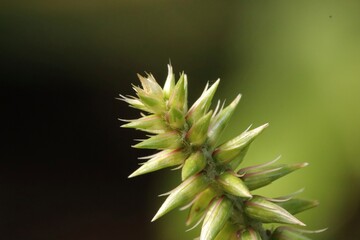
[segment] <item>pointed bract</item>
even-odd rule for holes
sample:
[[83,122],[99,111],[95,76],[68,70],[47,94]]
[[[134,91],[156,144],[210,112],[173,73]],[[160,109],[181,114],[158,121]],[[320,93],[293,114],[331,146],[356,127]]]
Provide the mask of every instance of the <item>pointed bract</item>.
[[180,110],[174,107],[171,107],[165,116],[170,127],[174,129],[180,129],[180,130],[184,128],[185,121],[185,117],[184,113]]
[[212,111],[211,111],[206,114],[206,115],[202,117],[196,122],[195,122],[187,133],[186,136],[187,140],[189,141],[192,146],[199,146],[205,143],[205,142],[207,138],[207,133],[211,118],[212,114]]
[[240,100],[241,96],[240,93],[235,99],[229,106],[222,110],[215,116],[213,118],[209,127],[208,134],[208,143],[210,146],[214,146],[219,139],[222,133],[228,124],[228,123],[232,116]]
[[168,129],[165,123],[162,118],[156,115],[148,115],[150,116],[145,116],[141,118],[133,120],[129,120],[129,122],[125,124],[124,124],[120,127],[129,128],[133,128],[151,133],[162,133],[166,131]]
[[200,238],[200,240],[214,240],[215,238],[224,226],[228,220],[231,215],[233,206],[232,202],[226,197],[222,197],[218,199],[213,201],[210,206],[209,209],[206,214],[202,227]]
[[253,198],[245,202],[244,211],[249,217],[264,223],[276,223],[293,224],[302,226],[306,225],[303,223],[281,207],[269,201],[262,197],[258,196],[254,196]]
[[182,141],[181,136],[175,131],[171,131],[173,132],[168,132],[162,133],[158,135],[153,136],[133,146],[133,147],[137,148],[150,149],[176,149],[182,147]]
[[262,187],[267,185],[280,178],[298,169],[300,169],[308,165],[307,163],[302,163],[298,164],[291,164],[274,166],[270,168],[268,167],[264,168],[260,168],[258,171],[256,168],[248,171],[245,174],[242,178],[247,187],[251,190],[254,190]]
[[183,163],[186,157],[186,155],[181,149],[177,149],[175,150],[164,150],[154,155],[151,159],[146,162],[139,168],[129,176],[129,178],[155,171],[169,167],[177,166]]
[[179,80],[178,81],[175,86],[172,94],[170,95],[168,103],[168,107],[170,108],[174,108],[179,110],[185,114],[185,113],[187,110],[187,78],[185,74],[183,73],[182,73]]
[[290,213],[294,215],[296,214],[315,207],[319,205],[319,202],[315,200],[310,200],[295,198],[282,202],[277,202],[276,204],[287,210]]
[[167,100],[173,94],[173,90],[175,85],[175,75],[174,75],[172,66],[169,64],[167,65],[168,69],[168,73],[163,89],[164,96]]
[[175,208],[180,207],[187,204],[192,200],[193,200],[196,195],[205,189],[208,185],[208,181],[206,177],[202,174],[198,174],[190,178],[183,182],[177,187],[173,190],[172,190],[170,194],[160,208],[152,220],[154,221],[167,213]]
[[278,227],[273,233],[270,239],[271,240],[311,240],[311,239],[305,236],[300,232],[295,229],[287,227]]
[[221,145],[217,148],[215,150],[213,154],[213,156],[218,162],[223,164],[228,163],[240,155],[243,149],[244,149],[263,131],[268,125],[269,124],[265,124],[253,130],[243,132],[242,134]]
[[206,87],[204,91],[200,97],[192,106],[189,110],[186,116],[187,121],[192,125],[193,124],[203,116],[208,110],[211,104],[211,101],[215,93],[217,88],[220,81],[219,78],[208,90],[206,85]]

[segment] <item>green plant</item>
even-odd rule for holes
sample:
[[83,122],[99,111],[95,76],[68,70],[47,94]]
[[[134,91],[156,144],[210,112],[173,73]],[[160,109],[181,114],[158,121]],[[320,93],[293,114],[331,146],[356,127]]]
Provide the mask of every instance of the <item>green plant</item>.
[[121,100],[127,102],[130,106],[143,112],[141,118],[127,121],[122,127],[138,129],[150,133],[150,137],[136,144],[134,148],[157,149],[161,151],[144,159],[148,160],[128,177],[133,177],[165,168],[179,166],[181,170],[182,183],[168,194],[167,198],[152,220],[156,220],[175,208],[181,207],[190,209],[186,224],[193,225],[203,222],[201,232],[200,240],[253,239],[272,240],[309,239],[302,234],[307,232],[287,226],[269,227],[263,224],[270,223],[286,224],[304,226],[304,224],[293,215],[318,205],[317,201],[312,201],[296,198],[292,195],[276,198],[269,198],[252,194],[251,191],[263,187],[280,178],[298,169],[305,167],[308,163],[274,165],[276,160],[260,165],[242,168],[241,164],[251,143],[269,124],[265,124],[252,130],[248,129],[236,137],[219,145],[218,140],[228,123],[240,99],[240,94],[226,107],[218,105],[214,111],[209,110],[213,96],[219,84],[219,79],[211,86],[207,85],[199,99],[188,109],[187,96],[187,77],[183,72],[176,83],[172,68],[168,64],[168,75],[163,89],[150,73],[145,77],[138,75],[143,88],[133,86],[137,97],[129,97],[121,96]]

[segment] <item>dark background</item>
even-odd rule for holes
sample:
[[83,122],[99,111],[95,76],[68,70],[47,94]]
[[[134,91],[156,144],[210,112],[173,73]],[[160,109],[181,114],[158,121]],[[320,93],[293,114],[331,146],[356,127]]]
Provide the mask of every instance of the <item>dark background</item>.
[[[3,1],[0,5],[1,105],[0,186],[0,239],[9,240],[42,239],[46,240],[97,239],[187,239],[191,235],[181,235],[184,231],[183,219],[173,220],[175,213],[157,223],[149,222],[162,200],[155,195],[168,191],[178,179],[167,180],[174,172],[160,172],[128,180],[127,176],[137,168],[137,157],[151,153],[132,149],[133,139],[142,138],[143,133],[121,128],[118,118],[134,119],[140,114],[115,98],[120,94],[133,94],[130,83],[139,84],[135,73],[152,72],[162,85],[166,76],[166,64],[171,61],[176,73],[185,70],[189,77],[190,103],[199,95],[205,83],[221,77],[224,88],[216,97],[233,99],[239,91],[247,95],[244,105],[246,114],[240,115],[243,123],[234,125],[234,129],[245,128],[254,120],[257,125],[263,119],[273,121],[273,130],[258,146],[268,158],[279,151],[296,160],[310,156],[324,162],[315,164],[303,181],[309,188],[311,198],[318,198],[325,203],[320,213],[304,216],[318,224],[311,229],[330,226],[330,235],[318,235],[315,239],[357,239],[359,200],[359,153],[356,147],[359,141],[358,121],[359,88],[358,55],[359,23],[356,0],[347,5],[333,0],[330,4],[314,4],[309,1],[294,6],[284,1],[267,2],[233,1],[155,1],[44,1]],[[333,69],[352,74],[335,77]],[[325,94],[338,93],[336,103]],[[266,142],[274,143],[274,152],[268,150]],[[335,22],[339,32],[333,31]],[[327,38],[333,40],[330,45],[326,42]],[[331,108],[332,113],[321,111]],[[343,66],[355,66],[349,70]],[[294,131],[293,124],[298,124]]]

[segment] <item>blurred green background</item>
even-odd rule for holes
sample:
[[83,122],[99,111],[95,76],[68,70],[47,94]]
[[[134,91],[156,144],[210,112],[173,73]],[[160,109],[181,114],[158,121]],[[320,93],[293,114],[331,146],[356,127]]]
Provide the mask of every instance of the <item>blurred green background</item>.
[[189,94],[191,103],[200,94],[206,82],[221,78],[221,84],[215,98],[231,100],[240,92],[243,97],[223,139],[245,130],[252,123],[254,127],[269,121],[270,126],[253,144],[244,162],[244,166],[265,162],[282,155],[281,162],[310,162],[309,166],[257,192],[271,196],[285,195],[305,186],[305,192],[300,196],[320,200],[320,206],[298,216],[312,229],[329,228],[326,232],[313,236],[313,240],[360,239],[360,13],[360,1],[352,0],[287,1],[283,0],[265,1],[166,1],[122,0],[55,1],[36,0],[32,1],[2,1],[0,11],[2,73],[1,82],[3,137],[6,143],[1,146],[0,225],[4,239],[147,239],[174,240],[193,239],[199,231],[185,232],[185,212],[173,212],[153,224],[149,221],[163,200],[155,196],[175,187],[179,180],[179,172],[165,171],[129,180],[125,178],[138,166],[136,158],[148,153],[129,149],[133,138],[141,137],[142,133],[120,128],[116,118],[134,118],[139,114],[113,98],[119,94],[132,94],[130,83],[138,84],[135,73],[152,72],[161,84],[166,76],[166,65],[170,60],[176,72],[185,71],[189,78]]

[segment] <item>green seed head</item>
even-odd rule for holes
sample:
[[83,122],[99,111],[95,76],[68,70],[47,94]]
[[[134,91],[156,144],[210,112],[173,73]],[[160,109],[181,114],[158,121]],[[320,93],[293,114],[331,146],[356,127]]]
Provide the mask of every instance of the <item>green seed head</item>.
[[132,128],[152,134],[146,139],[142,140],[132,147],[143,149],[153,149],[159,151],[153,155],[142,158],[146,161],[128,177],[133,177],[170,167],[181,168],[181,183],[169,193],[166,199],[152,220],[153,222],[175,208],[190,209],[185,225],[199,225],[203,220],[200,240],[307,240],[302,231],[286,227],[279,227],[274,230],[267,227],[266,223],[306,225],[292,215],[319,205],[316,201],[312,201],[290,197],[273,199],[253,195],[251,191],[268,185],[272,182],[298,169],[305,167],[307,163],[295,164],[271,165],[272,163],[243,168],[242,163],[252,142],[269,124],[265,124],[255,129],[245,131],[238,136],[218,146],[218,140],[228,124],[240,100],[241,95],[237,96],[227,107],[223,108],[218,104],[215,110],[210,110],[211,103],[219,84],[219,80],[210,86],[207,84],[202,94],[188,110],[188,83],[186,74],[182,73],[176,82],[172,66],[168,64],[168,74],[163,89],[151,74],[145,76],[137,75],[142,86],[133,86],[136,97],[120,95],[120,99],[141,112],[141,118],[132,120],[125,120],[124,128]]

